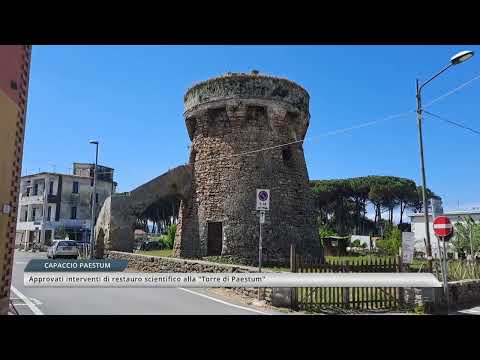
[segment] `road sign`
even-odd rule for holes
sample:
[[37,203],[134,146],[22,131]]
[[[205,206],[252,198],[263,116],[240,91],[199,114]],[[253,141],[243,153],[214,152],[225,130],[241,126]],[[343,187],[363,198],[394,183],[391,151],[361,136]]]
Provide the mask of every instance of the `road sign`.
[[411,264],[414,256],[414,251],[415,237],[413,232],[403,232],[402,235],[402,262],[405,264]]
[[270,190],[268,189],[257,189],[256,192],[256,210],[262,211],[265,210],[269,210],[270,196]]
[[448,240],[453,234],[453,225],[448,217],[444,216],[439,216],[434,220],[433,225],[433,229],[436,236],[441,237],[444,241],[448,241]]

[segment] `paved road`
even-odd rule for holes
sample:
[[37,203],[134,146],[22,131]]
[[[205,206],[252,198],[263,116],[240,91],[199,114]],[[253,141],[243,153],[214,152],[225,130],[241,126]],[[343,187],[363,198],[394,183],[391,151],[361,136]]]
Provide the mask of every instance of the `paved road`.
[[11,297],[20,314],[53,315],[69,314],[76,315],[138,315],[178,315],[270,315],[282,313],[246,305],[229,299],[223,299],[205,289],[149,288],[32,288],[23,286],[24,278],[24,269],[29,260],[35,258],[46,258],[45,253],[34,253],[15,251],[14,257],[13,282]]

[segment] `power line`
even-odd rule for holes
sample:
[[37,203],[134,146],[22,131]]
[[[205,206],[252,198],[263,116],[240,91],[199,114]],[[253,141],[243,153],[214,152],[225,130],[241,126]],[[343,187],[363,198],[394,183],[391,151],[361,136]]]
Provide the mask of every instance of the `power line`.
[[323,137],[326,137],[343,133],[353,130],[362,128],[378,124],[379,123],[394,119],[400,117],[406,116],[415,113],[414,109],[411,111],[405,112],[397,114],[391,115],[381,119],[368,122],[358,125],[332,131],[310,137],[306,140],[311,140]]
[[304,142],[304,139],[300,140],[294,141],[287,143],[281,144],[273,146],[267,147],[245,152],[233,154],[221,157],[196,161],[195,164],[206,162],[223,160],[241,156],[253,154],[260,152],[279,148],[295,144]]
[[432,113],[427,111],[424,111],[425,113],[438,119],[453,125],[464,129],[472,132],[478,135],[480,135],[480,131],[473,129],[464,125],[460,123],[455,122],[447,119],[443,117]]
[[409,111],[406,112],[390,115],[384,118],[349,127],[331,131],[311,137],[282,144],[261,148],[254,150],[243,152],[215,158],[196,161],[195,164],[230,159],[236,157],[242,156],[249,155],[261,152],[280,148],[300,143],[304,143],[306,141],[311,141],[319,139],[317,138],[327,137],[339,134],[358,129],[370,126],[375,125],[382,122],[405,116],[410,115],[416,111]]
[[476,80],[480,79],[480,75],[478,75],[464,83],[452,90],[446,93],[431,101],[422,107],[424,108],[428,107],[441,100],[444,98],[449,96],[460,90],[469,84]]

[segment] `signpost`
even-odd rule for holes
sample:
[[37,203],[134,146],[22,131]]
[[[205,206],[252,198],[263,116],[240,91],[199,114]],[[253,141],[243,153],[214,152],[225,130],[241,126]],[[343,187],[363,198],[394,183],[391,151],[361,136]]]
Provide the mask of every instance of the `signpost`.
[[265,222],[265,211],[261,210],[263,211],[260,211],[260,224],[264,224]]
[[[259,211],[259,221],[260,225],[259,242],[259,251],[258,255],[259,261],[259,272],[261,272],[262,262],[262,226],[265,222],[265,211],[269,211],[270,197],[270,189],[256,189],[256,210]],[[260,301],[260,289],[259,287],[258,298]]]
[[259,223],[260,223],[259,250],[259,272],[261,272],[262,260],[262,226],[265,222],[265,212],[266,211],[262,210],[260,212],[260,219]]
[[403,232],[402,235],[402,263],[405,264],[411,264],[414,256],[414,251],[415,237],[413,232]]
[[453,225],[450,220],[447,216],[439,216],[434,219],[433,228],[434,232],[438,239],[441,239],[443,243],[443,271],[444,293],[446,298],[447,306],[447,314],[448,312],[449,303],[448,282],[448,268],[446,246],[446,242],[448,242],[453,235]]

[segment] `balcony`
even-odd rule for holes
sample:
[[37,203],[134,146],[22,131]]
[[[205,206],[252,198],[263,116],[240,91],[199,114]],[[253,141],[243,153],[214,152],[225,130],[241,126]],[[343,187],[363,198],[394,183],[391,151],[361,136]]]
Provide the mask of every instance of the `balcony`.
[[17,231],[22,231],[27,230],[32,231],[36,230],[40,230],[41,226],[41,221],[35,220],[37,221],[22,221],[17,223],[17,228],[16,226]]
[[[90,220],[73,219],[61,219],[58,221],[46,221],[44,225],[46,230],[54,229],[60,226],[67,228],[83,229],[85,230],[90,229]],[[41,229],[41,224],[42,218],[38,218],[34,221],[25,221],[27,222],[21,221],[17,222],[17,231],[21,231],[28,230],[32,231]]]
[[20,199],[20,204],[23,205],[42,204],[43,204],[44,200],[44,198],[43,194],[38,195],[34,195],[26,196],[26,194],[21,194]]
[[56,228],[60,226],[62,226],[66,228],[89,229],[90,229],[90,220],[74,219],[61,219],[58,221],[47,221],[45,224],[46,227],[51,228]]

